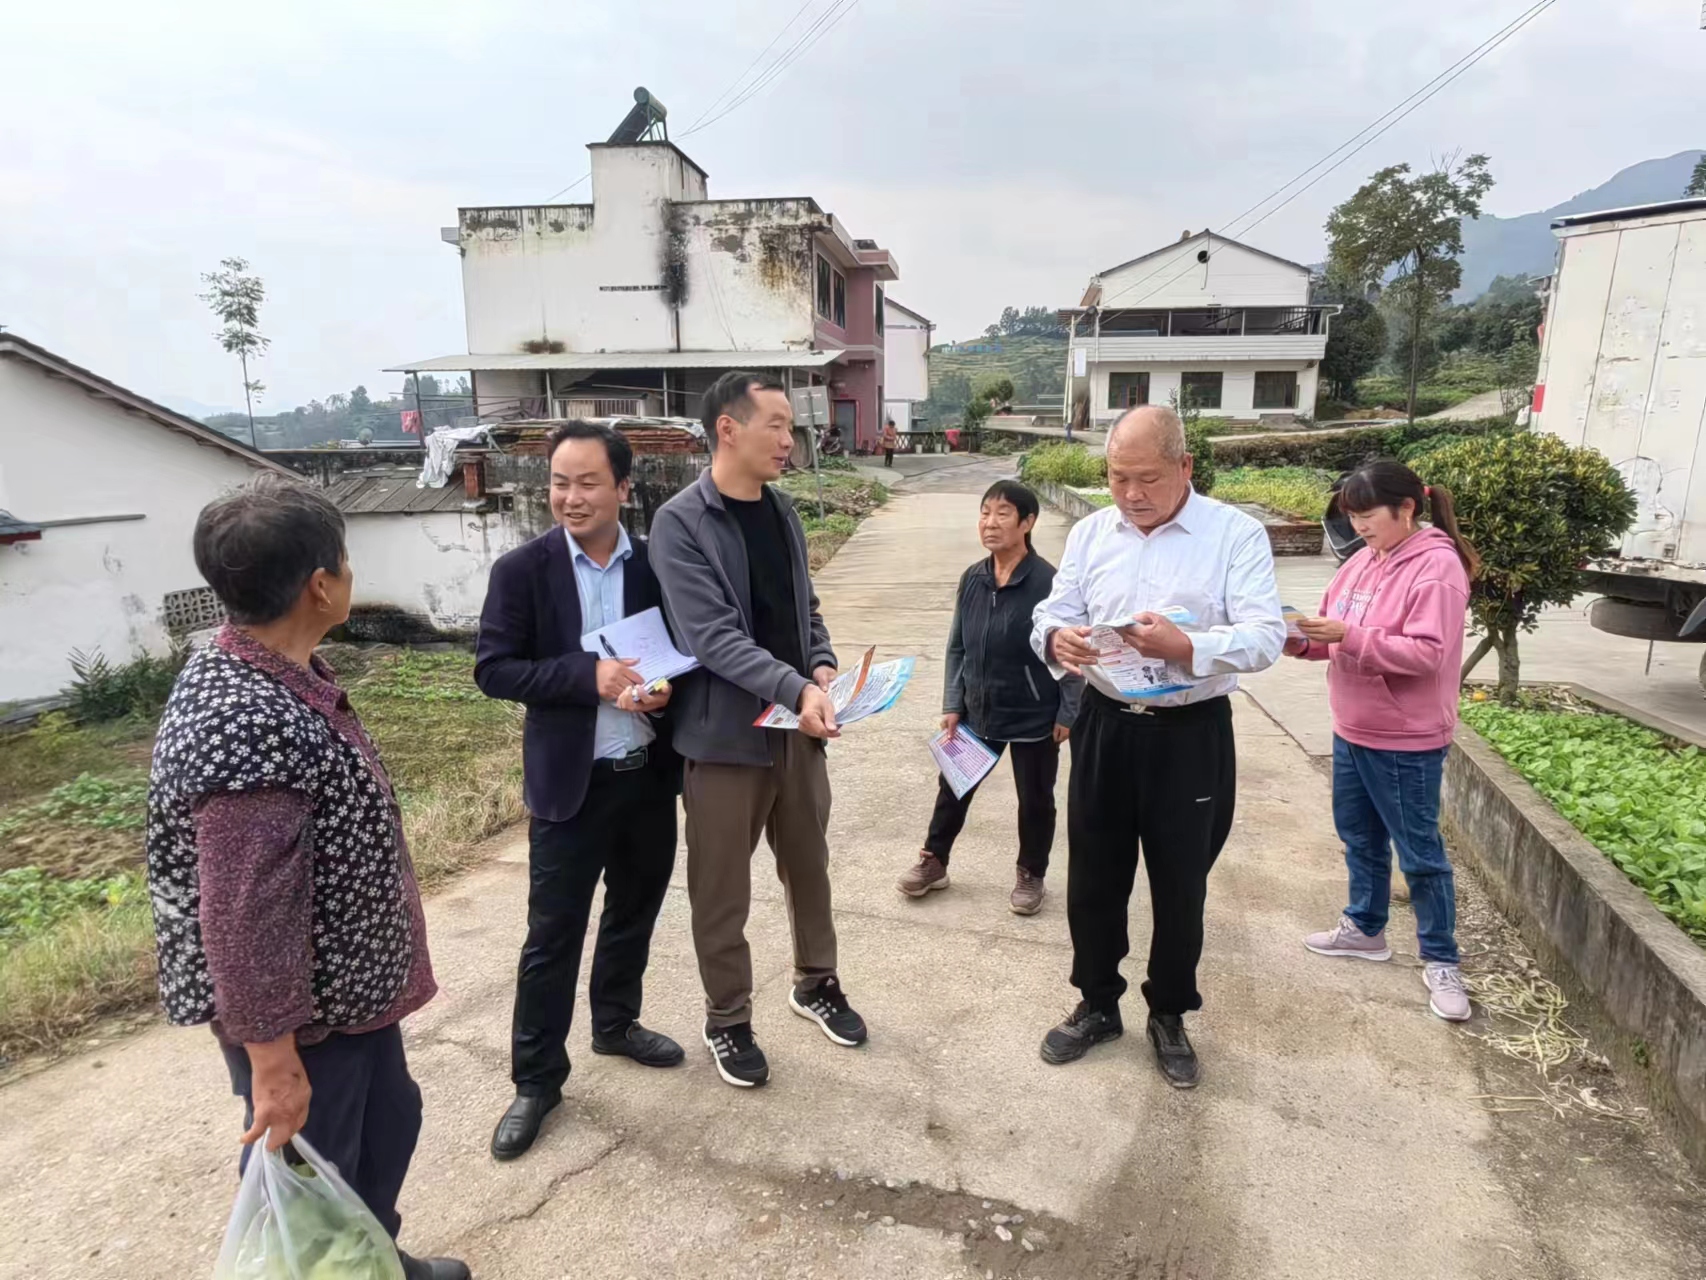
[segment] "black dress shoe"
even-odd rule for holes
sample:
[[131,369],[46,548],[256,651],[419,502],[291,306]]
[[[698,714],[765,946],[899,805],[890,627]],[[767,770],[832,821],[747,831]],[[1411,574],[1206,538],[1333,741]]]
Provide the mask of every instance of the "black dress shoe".
[[459,1260],[443,1258],[417,1259],[399,1251],[405,1280],[471,1280],[471,1273],[467,1265]]
[[1080,1002],[1071,1015],[1047,1034],[1041,1048],[1041,1055],[1044,1061],[1053,1065],[1060,1065],[1079,1060],[1096,1044],[1123,1036],[1123,1024],[1117,1012],[1092,1011],[1085,1002]]
[[1152,1014],[1148,1021],[1148,1033],[1156,1052],[1158,1066],[1170,1085],[1180,1089],[1196,1088],[1200,1078],[1200,1069],[1197,1056],[1187,1036],[1180,1016],[1171,1014]]
[[546,1116],[562,1102],[560,1092],[547,1095],[518,1095],[498,1123],[491,1144],[492,1156],[499,1161],[514,1160],[528,1151],[536,1139]]
[[625,1056],[645,1066],[665,1068],[681,1065],[685,1056],[681,1046],[671,1038],[648,1029],[636,1021],[620,1031],[602,1034],[595,1031],[592,1038],[592,1048],[595,1053],[608,1056]]

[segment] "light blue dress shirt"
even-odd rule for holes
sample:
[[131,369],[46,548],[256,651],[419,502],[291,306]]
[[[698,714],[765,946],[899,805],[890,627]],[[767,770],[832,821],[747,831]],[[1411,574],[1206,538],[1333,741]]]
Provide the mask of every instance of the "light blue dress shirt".
[[[587,555],[569,532],[564,530],[576,576],[581,608],[583,634],[624,618],[625,563],[632,554],[632,544],[626,530],[619,528],[617,545],[607,565],[601,566]],[[594,759],[613,759],[623,757],[651,743],[656,735],[649,717],[644,714],[619,710],[609,701],[601,701],[597,710],[594,750]]]

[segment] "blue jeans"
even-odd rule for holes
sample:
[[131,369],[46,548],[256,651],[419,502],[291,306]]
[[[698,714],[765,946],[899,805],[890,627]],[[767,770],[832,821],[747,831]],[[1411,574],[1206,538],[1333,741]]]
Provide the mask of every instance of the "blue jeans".
[[1449,748],[1426,751],[1389,751],[1360,747],[1335,736],[1333,762],[1333,813],[1337,832],[1343,843],[1349,875],[1350,901],[1344,912],[1364,933],[1373,936],[1385,928],[1389,917],[1392,846],[1396,846],[1400,868],[1408,883],[1417,924],[1420,954],[1424,960],[1455,964],[1460,960],[1455,938],[1455,897],[1453,873],[1439,828],[1439,805],[1443,767]]

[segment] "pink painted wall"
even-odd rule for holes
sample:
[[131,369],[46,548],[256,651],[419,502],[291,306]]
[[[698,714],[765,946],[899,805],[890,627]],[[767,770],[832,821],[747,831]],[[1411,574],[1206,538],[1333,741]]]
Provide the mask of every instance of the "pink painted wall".
[[858,428],[854,448],[871,452],[877,448],[882,428],[881,389],[884,385],[883,336],[876,332],[876,279],[873,270],[856,268],[842,272],[847,282],[846,313],[847,323],[845,330],[820,316],[816,319],[816,342],[821,349],[877,348],[874,358],[868,351],[854,351],[828,369],[832,399],[854,399],[858,404]]

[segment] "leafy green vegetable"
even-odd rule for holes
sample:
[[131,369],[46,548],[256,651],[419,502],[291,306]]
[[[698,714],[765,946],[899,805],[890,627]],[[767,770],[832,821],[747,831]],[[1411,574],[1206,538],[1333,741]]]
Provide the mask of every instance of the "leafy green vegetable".
[[1463,705],[1463,719],[1492,744],[1572,824],[1614,861],[1662,911],[1700,943],[1706,944],[1706,754],[1612,714],[1548,711],[1469,701]]

